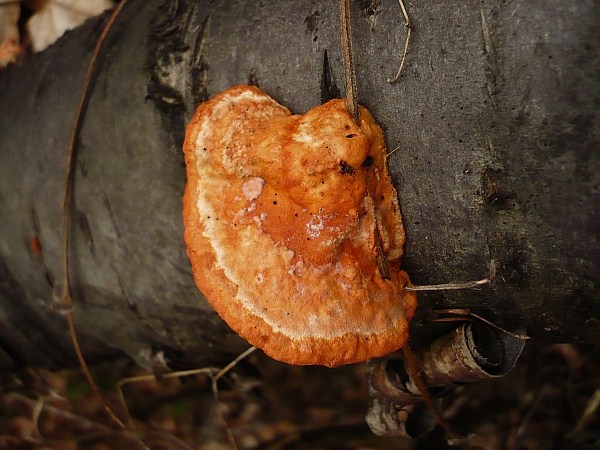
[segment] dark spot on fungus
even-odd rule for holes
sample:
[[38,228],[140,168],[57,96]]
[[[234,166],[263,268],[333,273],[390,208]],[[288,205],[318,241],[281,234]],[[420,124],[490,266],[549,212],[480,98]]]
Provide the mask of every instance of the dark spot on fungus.
[[343,174],[353,175],[355,173],[355,169],[351,166],[346,163],[344,160],[340,161],[340,173]]
[[275,200],[274,202],[273,200],[273,205],[277,205],[278,202]]
[[356,134],[352,133],[345,136],[347,138],[352,138],[357,136]]
[[364,161],[363,160],[362,167],[369,167],[373,165],[374,164],[374,160],[373,157],[369,156],[368,155]]

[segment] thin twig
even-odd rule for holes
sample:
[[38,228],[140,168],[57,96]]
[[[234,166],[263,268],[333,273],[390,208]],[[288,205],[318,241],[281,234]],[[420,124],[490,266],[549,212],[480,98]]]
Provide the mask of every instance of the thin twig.
[[226,374],[232,369],[240,362],[247,357],[256,350],[256,347],[252,346],[239,355],[222,369],[212,378],[216,387],[216,382],[222,377]]
[[[360,126],[360,114],[358,100],[356,77],[353,59],[351,25],[350,0],[340,0],[341,34],[342,48],[342,52],[344,64],[344,70],[346,89],[346,107],[348,112],[353,118],[356,125]],[[382,278],[387,279],[391,279],[389,263],[384,253],[383,249],[381,236],[378,229],[376,229],[375,240],[377,248],[377,262]]]
[[432,311],[438,314],[444,313],[456,316],[454,317],[450,317],[430,320],[434,322],[447,322],[461,320],[468,320],[468,318],[476,319],[505,334],[521,340],[530,340],[530,336],[515,333],[505,329],[483,317],[471,311],[467,308],[448,308],[450,309],[436,310]]
[[251,346],[227,365],[214,376],[212,377],[211,390],[212,388],[213,397],[219,411],[227,432],[228,438],[233,449],[237,450],[238,448],[237,443],[225,418],[225,414],[221,406],[218,388],[218,380],[227,373],[240,362],[256,350],[257,347]]
[[407,31],[404,49],[403,53],[398,70],[394,77],[390,79],[389,77],[387,80],[389,84],[393,83],[397,81],[401,74],[406,58],[410,41],[413,26],[405,6],[403,0],[398,0],[403,13],[405,21],[405,27]]
[[72,128],[71,138],[67,150],[66,163],[65,186],[62,207],[62,259],[63,287],[62,305],[66,311],[69,330],[74,350],[82,370],[92,390],[103,405],[105,410],[109,416],[120,428],[125,429],[125,425],[115,414],[107,403],[93,379],[81,350],[74,324],[73,306],[74,302],[71,294],[69,271],[69,238],[71,210],[73,199],[73,191],[76,155],[75,150],[82,124],[86,106],[89,99],[91,82],[100,50],[111,28],[128,0],[123,0],[115,8],[107,20],[97,41],[86,71],[82,87],[82,92]]
[[386,154],[386,158],[388,158],[393,154],[400,149],[400,146],[398,146]]
[[492,258],[490,261],[490,266],[488,276],[480,280],[457,283],[451,283],[427,285],[416,285],[406,286],[404,290],[411,291],[429,291],[452,290],[468,289],[480,287],[491,283],[494,279],[496,274],[495,271],[495,262]]
[[350,5],[350,0],[340,0],[341,31],[342,51],[344,66],[344,70],[346,90],[346,106],[348,113],[353,117],[355,124],[360,125],[360,117],[358,101],[356,77],[353,59],[351,26]]
[[[126,415],[127,425],[135,431],[136,427],[130,412],[123,390],[123,386],[127,384],[142,382],[158,382],[155,374],[146,374],[137,376],[129,377],[119,380],[116,386],[118,395],[124,409]],[[195,369],[168,373],[162,375],[162,379],[169,378],[177,378],[194,375],[205,374],[212,377],[212,374],[219,369],[213,368],[201,368],[199,369]]]
[[[224,411],[220,407],[217,382],[221,378],[237,365],[241,361],[247,357],[256,350],[256,347],[252,346],[239,355],[222,369],[207,367],[167,373],[161,376],[163,379],[170,378],[179,378],[193,375],[204,374],[211,378],[211,390],[222,420],[225,426],[230,443],[233,448],[238,449],[237,444],[229,427],[225,419]],[[116,386],[119,398],[126,413],[128,425],[131,429],[135,429],[135,424],[131,415],[123,389],[123,385],[148,381],[155,382],[159,382],[154,374],[146,374],[137,376],[129,377],[119,380]]]
[[487,277],[480,280],[475,281],[471,281],[459,283],[451,283],[428,285],[419,285],[407,286],[404,290],[411,291],[429,291],[450,290],[454,290],[467,289],[474,288],[489,284],[492,281]]

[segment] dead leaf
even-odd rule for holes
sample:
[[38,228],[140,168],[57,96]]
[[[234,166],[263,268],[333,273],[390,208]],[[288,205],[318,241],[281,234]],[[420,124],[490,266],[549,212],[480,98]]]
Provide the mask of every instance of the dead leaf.
[[113,4],[112,0],[53,0],[43,3],[40,9],[35,12],[27,22],[26,27],[28,33],[31,41],[33,51],[38,52],[43,50],[52,44],[68,30],[75,28],[80,25],[88,18],[98,15],[108,9],[112,8]]
[[18,22],[20,11],[20,4],[18,2],[12,3],[0,4],[0,69],[4,68],[15,61],[21,50],[19,43],[20,35],[19,37]]

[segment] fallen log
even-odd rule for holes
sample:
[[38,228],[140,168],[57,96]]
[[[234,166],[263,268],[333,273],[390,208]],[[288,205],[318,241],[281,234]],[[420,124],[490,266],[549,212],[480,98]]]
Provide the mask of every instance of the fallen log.
[[[417,2],[408,5],[415,29],[403,74],[394,85],[387,82],[399,64],[405,36],[403,16],[395,3],[365,2],[353,4],[354,42],[359,98],[383,127],[390,151],[389,162],[408,232],[403,266],[416,285],[482,278],[494,260],[496,281],[485,289],[420,294],[420,315],[413,330],[417,346],[438,332],[423,320],[428,310],[465,307],[508,329],[524,329],[534,338],[551,341],[598,341],[600,327],[600,264],[598,180],[599,154],[598,120],[600,6],[593,2],[532,1],[522,5],[464,0],[460,2]],[[95,362],[124,352],[148,367],[154,354],[163,351],[173,368],[228,360],[247,346],[217,316],[194,285],[182,237],[181,198],[185,182],[182,150],[184,126],[199,103],[233,84],[255,84],[296,113],[305,112],[344,84],[336,2],[224,3],[156,0],[147,2],[131,1],[109,34],[98,63],[78,145],[74,197],[71,266],[76,322],[87,358]],[[63,367],[75,362],[60,304],[60,224],[67,146],[86,65],[102,25],[100,17],[69,33],[43,53],[35,54],[0,74],[0,335],[0,368],[28,365]]]

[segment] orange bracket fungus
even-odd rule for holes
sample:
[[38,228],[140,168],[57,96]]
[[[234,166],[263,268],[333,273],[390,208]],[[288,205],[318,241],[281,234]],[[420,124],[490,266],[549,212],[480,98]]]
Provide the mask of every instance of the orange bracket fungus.
[[200,105],[187,127],[184,148],[188,178],[183,201],[184,236],[196,283],[212,306],[234,331],[273,358],[291,364],[313,364],[333,366],[358,362],[387,354],[403,346],[408,339],[408,325],[416,307],[416,293],[404,290],[410,280],[400,266],[405,236],[396,193],[388,173],[383,133],[369,112],[361,106],[359,127],[347,111],[344,100],[332,100],[301,115],[295,115],[259,89],[248,86],[236,86],[222,92]]

